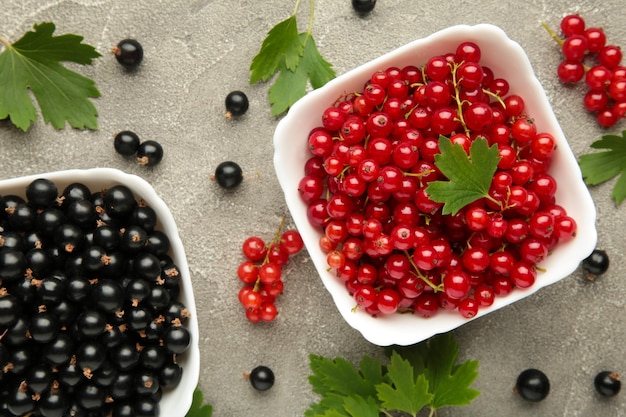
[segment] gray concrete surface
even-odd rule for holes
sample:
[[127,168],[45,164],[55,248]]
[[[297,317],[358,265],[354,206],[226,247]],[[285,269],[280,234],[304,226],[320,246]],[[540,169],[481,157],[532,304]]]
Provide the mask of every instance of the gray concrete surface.
[[[248,67],[269,28],[293,12],[294,0],[178,0],[168,1],[146,0],[3,0],[0,9],[0,36],[15,40],[36,22],[55,21],[58,33],[79,33],[103,55],[93,66],[79,70],[95,80],[103,96],[95,101],[100,113],[98,131],[56,130],[39,120],[26,134],[6,128],[0,130],[0,179],[71,168],[110,167],[137,174],[149,181],[170,207],[179,226],[189,260],[199,313],[201,358],[200,384],[217,417],[299,417],[316,397],[308,383],[308,353],[358,360],[363,354],[382,356],[382,349],[370,344],[341,320],[305,252],[294,259],[286,270],[286,289],[279,301],[280,317],[269,325],[248,324],[237,301],[236,267],[241,260],[240,245],[250,235],[272,236],[282,216],[288,214],[272,165],[272,135],[278,119],[270,116],[266,85],[248,85]],[[598,245],[609,252],[612,264],[608,274],[595,282],[585,282],[581,271],[525,300],[455,330],[462,357],[480,360],[480,375],[474,386],[483,394],[469,407],[442,410],[438,416],[543,416],[626,416],[626,392],[608,401],[595,395],[592,382],[595,373],[606,368],[626,373],[625,343],[624,206],[616,207],[610,199],[612,182],[591,189],[598,211]],[[543,20],[556,27],[565,13],[580,12],[591,26],[602,26],[611,43],[626,46],[626,22],[623,0],[592,1],[512,0],[484,1],[379,0],[374,12],[363,18],[354,13],[348,0],[316,0],[313,30],[320,50],[340,74],[385,52],[450,25],[488,23],[498,25],[525,48],[577,156],[587,151],[590,143],[605,133],[582,108],[583,87],[562,87],[554,74],[560,58],[554,43],[539,23]],[[121,129],[133,129],[144,139],[155,139],[163,144],[166,154],[163,163],[152,169],[141,168],[114,153],[111,136]],[[511,393],[518,372],[528,367],[538,367],[546,372],[552,381],[552,394],[541,404],[523,403]],[[126,74],[107,51],[124,37],[137,37],[145,47],[145,62],[136,74]],[[209,180],[217,164],[227,159],[238,161],[248,177],[238,191],[225,193]],[[233,89],[245,90],[251,101],[249,113],[239,120],[224,120],[223,99]],[[278,379],[274,387],[263,394],[253,391],[242,375],[261,363],[273,368]],[[298,17],[303,29],[308,19],[308,5],[304,0]],[[626,122],[609,131],[621,132]]]

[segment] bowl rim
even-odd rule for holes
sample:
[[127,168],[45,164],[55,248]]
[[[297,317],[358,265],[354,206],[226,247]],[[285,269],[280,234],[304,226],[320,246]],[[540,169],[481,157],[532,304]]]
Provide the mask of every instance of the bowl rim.
[[[287,114],[278,124],[274,133],[274,166],[288,206],[296,225],[301,232],[308,248],[313,244],[307,236],[307,228],[311,227],[305,213],[297,207],[299,198],[292,175],[286,175],[282,166],[287,158],[296,159],[293,155],[302,156],[292,149],[298,146],[298,139],[305,131],[308,136],[308,124],[303,122],[308,107],[319,107],[319,103],[325,99],[325,106],[329,106],[343,92],[351,90],[344,85],[362,85],[375,71],[392,65],[400,67],[400,64],[390,63],[400,56],[404,58],[417,48],[426,48],[437,42],[458,44],[463,40],[474,40],[477,36],[486,39],[520,59],[516,64],[522,74],[519,83],[531,89],[526,94],[532,93],[534,101],[531,116],[541,112],[541,118],[547,122],[548,129],[558,141],[559,145],[559,163],[573,170],[570,175],[576,176],[576,193],[580,199],[577,203],[585,212],[584,223],[579,222],[579,239],[574,239],[578,250],[572,250],[573,256],[559,278],[546,284],[538,283],[525,290],[517,290],[517,296],[508,295],[497,299],[493,306],[479,310],[479,314],[472,319],[452,320],[441,320],[443,312],[427,320],[443,322],[440,328],[429,330],[417,335],[406,332],[393,335],[373,333],[374,326],[363,323],[356,323],[353,313],[339,305],[345,303],[345,297],[337,293],[337,286],[332,283],[333,278],[318,258],[311,256],[324,285],[330,293],[344,319],[370,342],[382,346],[395,344],[406,345],[417,343],[439,333],[447,332],[525,297],[570,275],[579,265],[572,260],[580,261],[590,254],[597,242],[597,232],[595,228],[596,209],[588,189],[576,171],[580,172],[574,155],[560,126],[541,84],[535,74],[529,59],[522,47],[507,36],[501,28],[490,24],[458,25],[443,29],[424,38],[415,40],[338,76],[319,89],[313,90],[293,105]],[[303,174],[301,169],[298,173],[298,181]],[[357,314],[367,314],[359,310]],[[524,93],[519,93],[525,99]]]
[[[152,186],[144,179],[137,175],[129,174],[114,168],[99,168],[61,170],[4,179],[0,180],[0,195],[7,194],[4,190],[12,190],[11,193],[23,196],[27,185],[34,180],[41,178],[46,178],[54,182],[61,192],[63,187],[75,182],[84,182],[93,193],[95,187],[104,186],[110,186],[118,184],[127,186],[135,194],[135,198],[144,200],[157,212],[158,227],[166,233],[170,241],[172,258],[180,270],[181,276],[181,298],[190,314],[186,327],[189,329],[191,337],[189,348],[181,357],[183,376],[179,385],[172,389],[163,390],[163,397],[159,403],[160,415],[170,415],[178,417],[184,417],[191,406],[193,398],[193,393],[198,383],[200,366],[198,317],[189,267],[183,244],[173,216],[167,205],[158,195]],[[90,187],[89,182],[96,185]],[[166,407],[163,409],[164,399]]]

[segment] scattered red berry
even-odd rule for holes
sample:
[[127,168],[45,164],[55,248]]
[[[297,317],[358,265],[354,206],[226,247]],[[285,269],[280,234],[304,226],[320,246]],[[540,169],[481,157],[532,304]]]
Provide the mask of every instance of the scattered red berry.
[[[584,108],[595,115],[597,123],[603,127],[612,127],[626,116],[626,82],[623,77],[626,72],[626,68],[621,65],[622,55],[621,49],[615,45],[607,44],[607,37],[601,28],[591,27],[586,29],[586,23],[580,15],[571,14],[564,17],[561,21],[560,26],[563,37],[561,38],[544,23],[544,27],[561,47],[563,58],[557,69],[557,75],[560,81],[566,84],[574,84],[584,79],[588,90],[583,99]],[[596,64],[590,66],[586,65],[592,58]]]
[[275,301],[278,296],[282,294],[284,286],[282,268],[287,262],[290,256],[297,254],[303,249],[303,241],[299,233],[292,229],[281,232],[284,221],[284,218],[272,242],[265,242],[261,237],[255,236],[248,237],[242,244],[242,253],[246,259],[240,264],[237,270],[238,277],[244,285],[240,290],[238,296],[239,301],[245,310],[246,318],[251,322],[269,322],[274,320],[278,313]]

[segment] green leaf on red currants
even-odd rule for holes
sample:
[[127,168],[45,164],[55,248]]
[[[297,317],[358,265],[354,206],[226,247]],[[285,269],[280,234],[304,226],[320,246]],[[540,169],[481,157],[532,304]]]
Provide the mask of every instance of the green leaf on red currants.
[[427,187],[426,192],[433,201],[444,204],[442,214],[455,214],[465,206],[481,198],[489,198],[489,189],[500,158],[497,145],[489,146],[486,139],[478,137],[471,143],[469,156],[460,144],[453,144],[450,139],[444,136],[439,137],[439,147],[440,153],[435,155],[435,164],[448,181],[433,181]]
[[596,185],[604,182],[614,177],[619,176],[614,185],[611,196],[616,204],[620,204],[626,197],[626,175],[621,175],[626,172],[626,129],[621,136],[610,134],[605,135],[599,140],[592,143],[590,147],[594,149],[605,149],[604,151],[585,154],[580,156],[579,163],[584,181],[589,185]]

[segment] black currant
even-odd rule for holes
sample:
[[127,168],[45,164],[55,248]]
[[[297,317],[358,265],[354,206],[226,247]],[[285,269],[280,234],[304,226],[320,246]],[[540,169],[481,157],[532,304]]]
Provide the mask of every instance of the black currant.
[[145,166],[154,166],[158,164],[162,161],[164,153],[163,148],[157,141],[151,140],[146,140],[140,144],[137,150],[136,157],[138,164]]
[[123,66],[128,69],[134,69],[142,62],[143,56],[143,47],[136,39],[124,39],[117,44],[112,50],[112,52],[115,56],[116,60]]
[[182,377],[182,368],[178,364],[174,363],[170,363],[162,367],[159,374],[159,380],[161,384],[164,388],[174,388],[179,384]]
[[114,137],[114,141],[113,142],[115,151],[120,154],[126,156],[131,156],[136,154],[140,144],[140,140],[139,136],[135,133],[131,131],[125,131],[118,132]]
[[264,391],[269,389],[273,386],[275,379],[274,373],[269,367],[265,366],[258,366],[253,369],[249,375],[250,382],[255,389],[260,391]]
[[101,335],[105,330],[107,322],[106,316],[101,312],[97,310],[90,310],[85,311],[78,316],[76,321],[77,329],[81,335],[87,338],[95,338]]
[[0,277],[2,277],[3,282],[11,282],[16,281],[24,276],[27,264],[26,259],[23,253],[17,250],[4,248],[0,250]]
[[29,389],[34,393],[41,393],[45,390],[52,384],[53,378],[53,374],[52,369],[49,364],[43,363],[35,364],[29,368],[26,374],[26,381]]
[[105,389],[91,382],[82,384],[78,384],[74,393],[77,403],[86,410],[93,410],[102,407],[105,401],[106,393]]
[[53,314],[51,312],[43,311],[32,316],[29,327],[29,333],[32,339],[33,340],[40,343],[46,343],[50,342],[56,338],[60,329],[58,318]]
[[57,227],[64,221],[65,213],[61,209],[53,207],[45,209],[38,213],[36,221],[36,228],[42,235],[47,237],[52,236]]
[[164,331],[163,338],[163,342],[166,349],[171,353],[180,354],[187,350],[189,346],[190,342],[190,334],[187,328],[180,326],[171,326]]
[[148,235],[146,231],[142,228],[138,226],[128,226],[123,232],[120,243],[121,249],[128,253],[136,253],[144,249],[147,243]]
[[31,394],[27,390],[24,383],[22,385],[15,387],[8,397],[7,402],[8,409],[13,415],[17,416],[21,416],[26,415],[33,411],[35,407],[35,402]]
[[158,257],[150,253],[146,252],[141,252],[135,256],[132,262],[133,270],[138,277],[145,279],[151,282],[155,281],[160,277],[161,271],[161,266]]
[[8,225],[15,230],[23,232],[30,231],[35,227],[37,218],[37,212],[33,205],[26,203],[19,203],[11,210],[9,212],[7,216]]
[[363,14],[371,12],[374,8],[376,4],[376,0],[352,0],[352,6],[355,11]]
[[140,205],[135,208],[131,214],[130,218],[128,220],[130,225],[138,226],[145,230],[147,233],[151,233],[154,231],[157,224],[157,216],[155,211],[151,207],[144,205]]
[[619,374],[615,372],[609,371],[600,371],[594,379],[594,385],[597,392],[601,395],[607,397],[611,397],[616,395],[620,392],[621,388],[621,382]]
[[114,313],[122,308],[124,299],[124,290],[121,284],[116,280],[104,278],[106,279],[100,279],[93,287],[91,293],[95,306],[106,313]]
[[157,417],[159,414],[159,405],[157,401],[151,398],[147,397],[138,397],[133,406],[134,410],[134,417]]
[[118,368],[122,371],[127,371],[133,369],[137,364],[139,360],[139,353],[134,345],[129,342],[124,342],[110,353],[111,358],[116,364]]
[[126,185],[115,185],[106,190],[103,195],[104,210],[113,217],[119,218],[128,216],[133,211],[137,204],[133,193]]
[[43,393],[37,404],[38,412],[44,417],[61,417],[65,415],[65,412],[68,407],[68,401],[66,396],[62,390],[58,389],[52,389]]
[[66,218],[72,223],[77,225],[83,229],[95,229],[97,214],[95,206],[90,200],[84,199],[80,199],[70,203],[66,209]]
[[21,302],[13,295],[8,293],[4,294],[0,294],[0,328],[5,328],[11,326],[17,322],[22,312]]
[[93,233],[93,244],[101,247],[105,250],[111,250],[117,247],[120,241],[120,234],[119,230],[111,226],[104,225],[97,228]]
[[60,250],[69,253],[76,253],[83,248],[85,241],[85,234],[79,226],[71,223],[63,223],[55,230],[53,238],[54,242]]
[[154,372],[148,370],[142,369],[136,373],[135,378],[135,392],[142,396],[155,394],[159,388],[158,377]]
[[148,237],[146,244],[145,250],[150,253],[158,257],[162,257],[168,253],[170,249],[170,241],[168,237],[164,232],[158,230],[154,230]]
[[537,402],[546,398],[550,390],[550,383],[545,373],[537,369],[529,368],[520,373],[516,381],[515,390],[523,399],[533,402]]
[[62,193],[60,198],[62,207],[65,207],[74,201],[82,199],[91,199],[92,193],[88,187],[82,183],[77,182],[69,184],[65,187]]
[[605,250],[598,249],[594,249],[592,253],[588,257],[582,261],[582,266],[583,270],[587,273],[587,279],[592,280],[598,276],[604,274],[608,270],[609,266],[609,259],[608,255]]
[[167,353],[165,347],[158,345],[149,345],[144,347],[140,353],[139,364],[144,368],[149,370],[156,371],[160,370],[165,364],[167,359]]
[[249,102],[248,98],[244,92],[236,90],[229,93],[226,97],[225,102],[226,112],[225,117],[230,118],[234,116],[237,117],[242,115],[246,113],[249,107]]
[[2,339],[2,343],[8,346],[19,346],[29,341],[28,331],[29,321],[24,317],[19,317],[15,323],[11,326],[7,328],[7,330]]
[[30,204],[40,208],[51,206],[56,200],[58,196],[58,189],[54,182],[44,178],[40,178],[29,183],[26,189],[26,196]]
[[77,348],[75,353],[77,365],[82,369],[85,375],[89,378],[93,372],[99,369],[105,361],[106,357],[106,351],[103,345],[96,341],[89,340],[80,344]]
[[37,300],[39,305],[45,305],[49,307],[57,305],[65,299],[66,282],[53,276],[48,276],[42,280],[36,287],[36,292]]
[[54,340],[47,344],[43,350],[44,359],[54,365],[61,365],[67,363],[73,355],[75,348],[75,342],[71,335],[67,332],[61,332]]
[[233,189],[239,186],[243,180],[243,172],[240,166],[236,163],[232,161],[225,161],[218,165],[215,171],[214,178],[218,182],[219,186],[225,189]]

